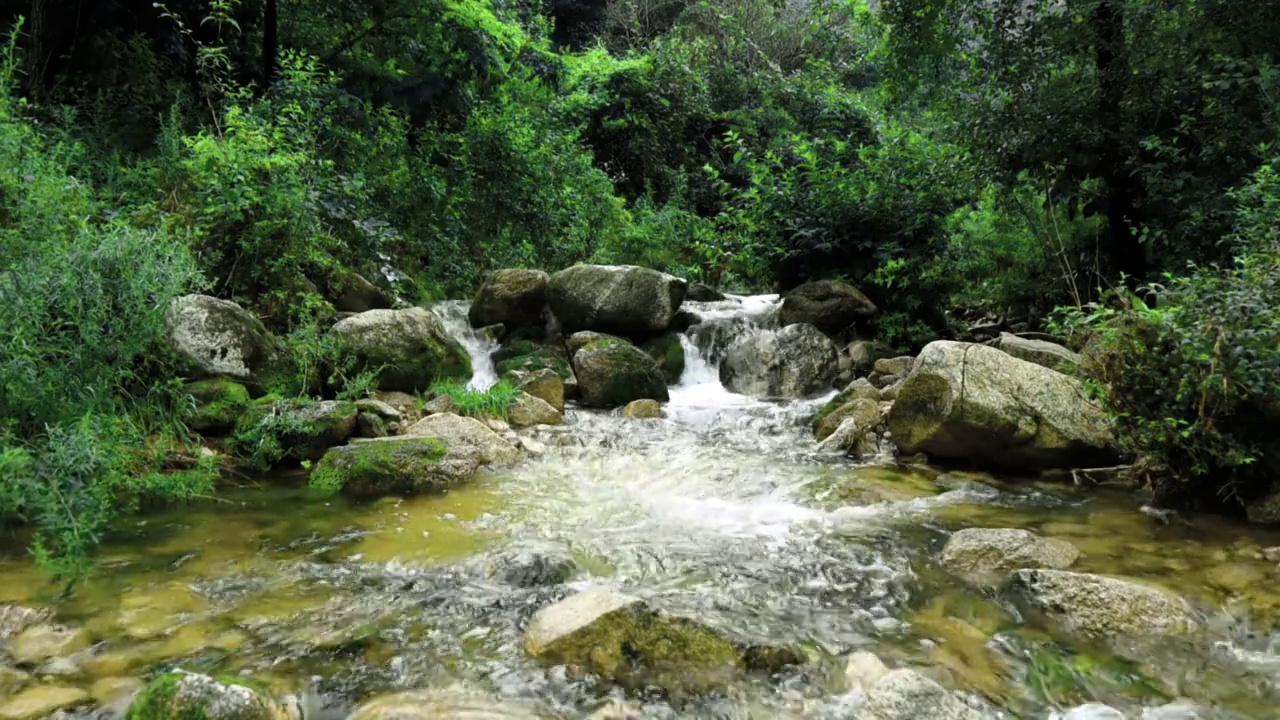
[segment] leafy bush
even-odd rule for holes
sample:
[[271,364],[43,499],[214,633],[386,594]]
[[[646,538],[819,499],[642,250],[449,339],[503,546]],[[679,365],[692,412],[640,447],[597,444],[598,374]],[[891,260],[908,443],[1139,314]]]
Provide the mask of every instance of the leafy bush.
[[430,393],[437,397],[444,396],[450,398],[458,414],[470,417],[508,419],[510,408],[523,391],[504,379],[486,390],[475,390],[455,382],[439,382],[432,386]]
[[1245,503],[1272,488],[1280,448],[1271,429],[1280,413],[1280,260],[1280,165],[1272,164],[1259,169],[1251,183],[1232,194],[1238,200],[1235,241],[1238,261],[1230,268],[1198,268],[1186,277],[1168,277],[1163,285],[1149,287],[1145,298],[1122,291],[1115,306],[1096,306],[1071,315],[1075,327],[1090,334],[1089,372],[1100,384],[1100,396],[1113,417],[1124,448],[1142,459],[1143,478],[1162,501],[1181,504]]

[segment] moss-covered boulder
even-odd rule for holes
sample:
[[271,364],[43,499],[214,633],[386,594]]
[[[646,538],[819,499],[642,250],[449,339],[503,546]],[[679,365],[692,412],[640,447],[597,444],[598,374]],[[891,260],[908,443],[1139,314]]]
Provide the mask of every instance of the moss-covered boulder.
[[237,382],[223,378],[212,378],[188,383],[183,388],[184,392],[191,396],[195,403],[195,408],[185,419],[186,425],[195,432],[218,434],[229,432],[234,428],[238,419],[248,409],[250,402],[250,394],[245,386]]
[[421,307],[399,310],[380,309],[361,313],[337,323],[330,332],[338,341],[344,355],[356,366],[378,371],[378,389],[418,392],[427,390],[435,380],[443,378],[468,379],[472,373],[470,358],[462,346],[447,334],[439,319],[431,312]]
[[579,672],[592,673],[630,687],[656,686],[669,690],[700,692],[723,687],[743,665],[741,654],[735,644],[714,631],[690,619],[664,616],[652,610],[642,600],[608,589],[593,589],[574,595],[535,614],[525,633],[525,648],[531,656],[549,664],[565,665]]
[[589,345],[632,345],[630,340],[616,335],[593,331],[581,331],[568,336],[565,343],[570,359],[580,350]]
[[492,355],[495,367],[500,376],[519,371],[534,371],[546,369],[556,373],[564,382],[572,377],[569,362],[564,355],[551,346],[539,344],[528,340],[519,340],[501,348]]
[[889,428],[897,445],[906,454],[921,452],[940,458],[1013,469],[1041,469],[1059,467],[1096,467],[1114,464],[1117,458],[1106,413],[1091,401],[1077,379],[986,346],[940,340],[925,347],[899,391],[889,417]]
[[170,348],[184,361],[186,371],[193,377],[224,377],[261,387],[269,385],[273,376],[278,372],[284,357],[283,346],[254,315],[235,303],[208,296],[193,294],[174,299],[165,313]]
[[856,399],[879,400],[881,392],[865,378],[858,378],[850,383],[834,397],[820,408],[812,423],[815,428],[820,427],[827,416]]
[[489,273],[484,280],[469,309],[469,320],[472,326],[478,328],[502,323],[509,332],[544,325],[548,291],[549,277],[544,271],[526,269],[500,269]]
[[685,296],[687,284],[684,280],[647,268],[632,266],[579,265],[559,272],[551,277],[549,288],[549,303],[566,334],[588,329],[630,337],[646,337],[667,331]]
[[653,358],[658,365],[666,382],[670,385],[678,384],[684,371],[685,365],[685,352],[678,335],[674,333],[667,333],[645,343],[641,348]]
[[1045,340],[1024,337],[1002,332],[996,342],[996,347],[1010,355],[1066,374],[1076,374],[1084,360],[1082,356],[1061,345]]
[[217,679],[204,675],[179,671],[173,671],[155,678],[136,697],[125,716],[125,720],[294,720],[286,710],[263,692],[236,679],[222,678]]
[[283,400],[269,397],[253,402],[245,413],[240,416],[229,444],[232,453],[260,467],[269,466],[283,460],[314,460],[320,458],[328,448],[341,444],[351,437],[355,429],[358,412],[355,403],[342,401]]
[[842,335],[849,328],[868,321],[879,312],[874,304],[856,288],[843,282],[831,280],[821,280],[803,284],[788,292],[784,298],[780,312],[780,319],[783,325],[802,323],[814,326],[830,336]]
[[598,338],[581,346],[573,355],[573,367],[578,383],[581,403],[590,407],[611,408],[622,406],[639,399],[650,399],[666,402],[669,398],[667,385],[657,365],[651,357],[631,344],[612,338]]
[[337,492],[356,497],[378,497],[391,494],[407,495],[437,492],[470,480],[480,465],[479,457],[473,453],[449,453],[449,449],[441,439],[427,437],[399,437],[353,443],[349,445],[331,448],[311,470],[310,485],[326,492]]
[[562,414],[545,401],[525,392],[521,392],[516,397],[508,410],[508,420],[512,427],[520,428],[531,427],[537,425],[560,425],[563,421]]
[[532,370],[514,370],[506,372],[502,377],[524,392],[547,403],[558,412],[563,413],[565,406],[565,382],[555,371],[545,368],[539,368]]
[[881,423],[881,413],[879,401],[865,398],[855,398],[825,416],[815,429],[815,439],[821,442],[827,439],[847,420],[853,420],[856,432],[864,433],[872,430]]
[[519,449],[504,439],[479,420],[450,413],[438,413],[422,419],[407,429],[404,434],[411,437],[430,437],[442,440],[452,454],[463,454],[474,455],[480,464],[509,465],[519,462],[522,456]]
[[348,270],[338,270],[325,280],[326,296],[331,302],[336,311],[346,313],[361,313],[373,310],[391,308],[393,304],[391,295],[359,274]]

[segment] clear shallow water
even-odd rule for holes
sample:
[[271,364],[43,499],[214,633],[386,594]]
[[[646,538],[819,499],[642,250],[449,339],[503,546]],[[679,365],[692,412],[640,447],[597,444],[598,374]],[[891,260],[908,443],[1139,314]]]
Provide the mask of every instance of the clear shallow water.
[[[551,450],[514,468],[483,473],[471,484],[443,495],[358,505],[309,495],[299,474],[266,478],[224,495],[225,501],[123,523],[105,551],[102,572],[57,607],[60,619],[88,627],[97,645],[78,659],[73,682],[87,685],[98,677],[137,676],[172,665],[213,672],[248,672],[284,693],[317,682],[340,718],[347,702],[392,690],[465,684],[493,695],[527,699],[549,717],[581,718],[616,690],[573,680],[524,658],[520,633],[533,612],[577,589],[605,583],[642,596],[661,608],[693,615],[739,640],[800,644],[815,658],[811,666],[780,676],[745,675],[723,698],[637,698],[650,717],[713,718],[850,717],[834,682],[843,655],[869,649],[893,665],[911,665],[1004,707],[1009,717],[1047,717],[1055,709],[1099,699],[1131,712],[1180,693],[1216,706],[1217,717],[1270,718],[1280,666],[1272,625],[1280,608],[1275,564],[1262,555],[1280,536],[1209,519],[1155,523],[1124,496],[1076,495],[1070,488],[891,466],[861,467],[817,451],[805,421],[824,398],[773,404],[730,394],[719,385],[713,361],[698,356],[672,394],[664,421],[632,421],[611,413],[571,410],[565,426],[530,431]],[[950,531],[968,526],[1021,527],[1070,540],[1085,553],[1078,569],[1143,578],[1179,590],[1215,617],[1212,636],[1192,643],[1156,643],[1137,665],[1098,649],[1061,643],[999,599],[964,588],[938,569],[933,559]],[[581,568],[568,587],[524,589],[491,578],[487,561],[508,548],[553,548],[570,552]],[[0,602],[52,603],[25,557],[0,557]],[[721,334],[749,332],[768,320],[772,300],[695,305],[703,316],[722,320]],[[1059,656],[1074,658],[1079,678],[1034,669]]]

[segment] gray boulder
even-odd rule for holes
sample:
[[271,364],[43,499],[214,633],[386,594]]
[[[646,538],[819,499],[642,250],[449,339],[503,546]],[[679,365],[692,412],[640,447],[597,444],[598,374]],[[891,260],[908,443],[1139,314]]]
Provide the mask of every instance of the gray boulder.
[[643,337],[662,333],[669,328],[685,296],[687,285],[684,280],[651,269],[635,266],[578,265],[561,271],[550,277],[549,296],[551,309],[566,333],[591,330],[633,337]]
[[922,452],[935,457],[1020,469],[1099,466],[1113,463],[1117,459],[1106,414],[1086,396],[1076,379],[986,346],[940,340],[925,347],[899,391],[888,421],[895,442],[905,455]]
[[1057,570],[1022,569],[1013,573],[1009,580],[1008,588],[1016,603],[1027,612],[1041,616],[1055,629],[1090,640],[1104,642],[1126,636],[1169,635],[1188,634],[1199,629],[1200,623],[1190,605],[1182,598],[1166,590],[1126,579]]
[[478,463],[501,466],[514,464],[521,459],[520,451],[480,421],[450,413],[438,413],[424,418],[408,428],[403,435],[411,437],[430,437],[442,440],[451,454],[474,456]]
[[193,294],[174,299],[166,312],[166,323],[170,345],[184,361],[193,375],[203,377],[224,377],[259,386],[266,385],[277,370],[284,356],[281,344],[257,318],[236,303],[208,296]]
[[996,715],[973,707],[934,681],[915,671],[908,669],[896,669],[884,674],[867,692],[863,708],[865,720],[994,720]]
[[448,335],[437,316],[425,309],[415,307],[401,310],[380,309],[361,313],[337,323],[330,332],[339,342],[344,355],[353,359],[358,366],[378,370],[378,386],[380,390],[412,392],[425,391],[438,378],[465,379],[471,377],[472,370],[469,356],[459,343]]
[[1051,369],[1070,374],[1076,372],[1084,357],[1061,345],[1043,340],[1026,338],[1008,333],[1001,333],[996,343],[997,348],[1017,358]]
[[720,367],[720,380],[727,388],[736,393],[758,397],[803,397],[828,387],[838,370],[837,348],[828,337],[812,325],[792,324],[778,330],[764,331],[746,336],[734,343],[728,350]]
[[359,313],[377,309],[384,309],[392,307],[392,298],[380,288],[360,275],[352,272],[341,273],[336,280],[331,281],[329,291],[335,310],[342,312]]
[[874,317],[878,311],[875,305],[855,287],[839,281],[823,280],[802,284],[785,295],[780,312],[781,324],[788,325],[801,323],[812,325],[828,335],[839,335],[851,326]]
[[953,534],[943,549],[940,562],[948,572],[980,586],[996,586],[1012,571],[1025,568],[1064,569],[1072,565],[1081,554],[1071,543],[1063,540],[1044,538],[1022,529],[965,528]]
[[473,301],[469,311],[469,320],[472,326],[478,328],[502,323],[508,332],[526,328],[539,327],[545,324],[544,316],[547,303],[550,278],[547,273],[538,270],[522,269],[500,269],[488,274]]
[[576,343],[582,333],[571,338],[570,344],[579,348],[572,355],[573,370],[577,380],[581,403],[589,407],[612,408],[626,405],[634,400],[649,399],[665,402],[669,399],[669,392],[661,371],[651,356],[625,341],[605,336],[597,337],[581,343]]

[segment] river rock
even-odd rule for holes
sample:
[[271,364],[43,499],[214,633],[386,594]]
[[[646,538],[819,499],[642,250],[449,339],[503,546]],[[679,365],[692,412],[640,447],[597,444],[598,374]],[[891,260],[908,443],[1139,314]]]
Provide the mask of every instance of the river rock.
[[645,343],[641,348],[653,358],[658,365],[668,385],[675,385],[679,383],[685,367],[685,352],[678,335],[670,332]]
[[1013,357],[992,347],[940,340],[926,346],[899,392],[889,417],[889,427],[896,444],[904,454],[923,452],[930,456],[1019,469],[1098,466],[1113,463],[1116,458],[1106,414],[1086,397],[1077,379]]
[[1072,708],[1061,714],[1055,712],[1050,714],[1049,720],[1126,720],[1125,715],[1116,709],[1101,703],[1090,703]]
[[170,343],[173,349],[186,363],[191,372],[197,376],[224,377],[260,386],[266,385],[277,370],[283,357],[282,345],[257,318],[236,303],[208,296],[195,294],[173,299],[166,313],[166,324]]
[[1023,569],[1013,573],[1009,580],[1008,587],[1016,602],[1029,612],[1040,615],[1052,626],[1062,631],[1096,641],[1108,641],[1120,636],[1134,636],[1184,634],[1197,630],[1200,625],[1190,605],[1182,598],[1168,591],[1133,581],[1106,576],[1055,570]]
[[30,627],[12,639],[7,651],[19,665],[33,667],[38,666],[51,659],[66,656],[87,648],[90,644],[89,634],[84,629],[64,626],[43,624]]
[[876,388],[865,378],[858,378],[850,383],[834,397],[820,408],[814,419],[813,424],[815,428],[821,426],[826,417],[855,399],[879,400],[881,391]]
[[1061,345],[1043,340],[1025,338],[1002,331],[996,343],[996,347],[1012,356],[1050,369],[1069,374],[1076,372],[1083,361],[1083,357]]
[[873,371],[882,377],[890,377],[903,378],[910,374],[916,358],[909,356],[900,356],[891,358],[881,358],[875,361],[873,367]]
[[211,378],[188,383],[183,386],[183,392],[191,396],[195,403],[195,409],[183,419],[188,428],[200,433],[225,433],[232,430],[241,414],[249,407],[250,395],[245,385],[225,378]]
[[1251,523],[1266,525],[1280,525],[1280,491],[1266,494],[1259,498],[1245,502],[1245,507],[1247,520]]
[[144,687],[144,683],[139,679],[130,677],[105,677],[94,681],[89,692],[96,704],[106,707],[125,705]]
[[628,418],[635,419],[658,419],[664,417],[664,411],[661,403],[655,400],[649,399],[634,400],[623,408],[623,415]]
[[633,687],[653,685],[667,689],[702,691],[722,686],[742,666],[739,652],[732,642],[691,620],[663,616],[651,610],[643,601],[610,589],[598,588],[579,593],[537,612],[526,629],[525,648],[530,655],[546,663],[569,666]]
[[879,451],[878,436],[859,423],[855,417],[845,417],[830,435],[818,443],[818,452],[829,453],[846,453],[849,457],[861,458],[876,455]]
[[404,436],[431,437],[443,440],[450,453],[462,453],[473,454],[480,464],[489,464],[503,466],[519,462],[521,455],[519,449],[505,440],[478,420],[449,413],[442,413],[426,417],[408,428]]
[[521,428],[539,425],[558,425],[563,422],[562,413],[545,401],[526,392],[521,392],[514,400],[508,411],[511,425],[516,428]]
[[13,604],[0,604],[0,642],[15,637],[31,627],[48,619],[50,612]]
[[844,686],[844,691],[852,691],[856,690],[865,693],[875,686],[889,671],[888,667],[875,654],[864,651],[860,651],[853,654],[847,659],[843,676]]
[[392,308],[392,299],[387,293],[364,277],[354,272],[345,271],[339,273],[337,277],[329,283],[328,294],[336,311],[356,314],[378,309]]
[[994,720],[995,716],[972,707],[934,681],[915,671],[908,669],[896,669],[885,674],[867,691],[862,716],[866,720]]
[[150,682],[136,698],[129,709],[128,717],[141,719],[162,718],[200,718],[204,720],[291,720],[284,708],[258,690],[228,680],[216,680],[208,676],[180,671],[173,671],[160,676]]
[[857,377],[865,376],[873,371],[875,362],[880,359],[891,355],[892,349],[887,346],[877,342],[868,340],[855,340],[847,345],[841,353],[848,365],[850,371]]
[[697,302],[719,302],[727,299],[726,295],[710,286],[702,283],[694,283],[688,290],[686,296],[686,300]]
[[403,413],[388,403],[383,401],[372,398],[365,398],[355,401],[355,405],[358,411],[362,413],[369,413],[377,416],[389,422],[398,422],[403,420]]
[[358,412],[354,403],[346,401],[272,400],[255,402],[238,420],[229,448],[240,457],[253,457],[259,444],[265,441],[277,442],[283,458],[298,460],[315,460],[320,458],[329,447],[343,443],[352,436],[355,430]]
[[572,377],[569,363],[562,352],[548,345],[543,345],[527,340],[519,340],[499,349],[492,357],[497,372],[501,377],[519,371],[534,371],[545,369],[555,372],[564,382],[568,382]]
[[546,325],[544,316],[548,297],[549,275],[539,270],[523,269],[500,269],[489,273],[484,280],[471,305],[469,312],[469,320],[472,326],[477,328],[497,324],[503,324],[509,332]]
[[473,691],[457,688],[407,691],[378,697],[359,706],[348,716],[348,720],[538,720],[539,716],[531,707],[518,702],[494,699]]
[[547,368],[540,368],[531,370],[513,370],[508,372],[503,376],[511,383],[524,392],[543,401],[560,413],[564,413],[565,403],[565,387],[564,382],[556,372]]
[[441,440],[431,437],[395,437],[331,448],[311,470],[310,479],[312,486],[330,492],[339,492],[356,497],[379,497],[392,494],[398,495],[437,492],[463,483],[471,479],[481,464],[478,454],[466,451],[454,452]]
[[780,319],[783,325],[802,324],[812,325],[830,336],[840,335],[851,326],[874,317],[878,311],[874,303],[853,286],[834,280],[823,280],[802,284],[785,295],[780,312]]
[[551,277],[549,291],[551,308],[566,333],[591,330],[639,338],[661,333],[668,329],[685,296],[687,285],[684,280],[651,269],[634,266],[579,265],[560,271]]
[[78,688],[42,685],[29,688],[6,700],[0,700],[0,720],[39,720],[60,711],[88,704],[90,700],[89,694]]
[[564,584],[577,573],[578,565],[571,555],[560,547],[535,544],[508,548],[485,558],[486,575],[508,585],[526,588]]
[[621,406],[638,399],[651,399],[666,402],[669,398],[666,382],[652,358],[631,344],[622,341],[598,339],[581,346],[572,356],[574,374],[577,378],[581,403],[590,407],[610,408]]
[[350,359],[356,366],[378,371],[378,389],[417,392],[426,391],[435,380],[442,378],[468,379],[472,373],[470,358],[460,344],[448,335],[439,319],[427,309],[415,307],[401,310],[380,309],[361,313],[337,323],[330,331],[341,347],[344,359]]
[[940,562],[947,571],[975,585],[995,587],[1014,570],[1029,568],[1061,570],[1071,566],[1081,556],[1075,546],[1065,540],[1044,538],[1023,529],[965,528],[953,534],[943,549]]
[[1140,720],[1210,720],[1211,716],[1206,709],[1191,701],[1185,699],[1154,707],[1144,708]]
[[728,350],[720,367],[720,380],[727,388],[735,393],[757,397],[804,397],[820,390],[827,386],[837,373],[837,349],[829,338],[812,325],[792,324],[778,330],[764,331],[746,336],[734,343]]
[[879,401],[865,398],[855,398],[837,409],[825,415],[815,430],[815,438],[820,442],[824,441],[834,433],[847,418],[853,420],[856,431],[861,432],[869,432],[882,422]]

